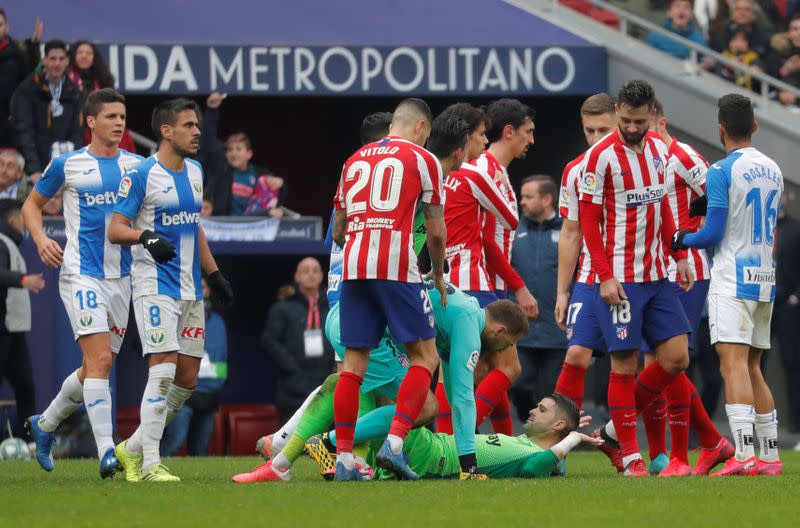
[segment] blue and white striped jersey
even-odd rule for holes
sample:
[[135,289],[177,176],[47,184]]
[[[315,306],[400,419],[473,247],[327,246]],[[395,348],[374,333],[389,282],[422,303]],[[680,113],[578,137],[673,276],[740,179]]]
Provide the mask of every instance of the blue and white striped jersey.
[[733,150],[726,158],[712,165],[706,176],[708,200],[708,208],[728,209],[727,220],[723,237],[714,254],[711,278],[710,293],[721,293],[748,300],[772,302],[775,296],[775,271],[774,248],[777,222],[784,184],[781,171],[776,163],[753,147]]
[[341,281],[343,269],[343,248],[332,241],[332,232],[334,213],[332,213],[325,239],[325,245],[330,248],[330,263],[328,275],[328,283],[327,296],[329,307],[333,307],[339,301]]
[[67,240],[61,271],[62,275],[84,275],[99,279],[109,279],[129,276],[131,271],[131,253],[130,248],[112,244],[107,239],[106,232],[117,197],[117,191],[125,170],[142,161],[142,157],[119,149],[116,157],[110,158],[96,156],[86,147],[61,155],[52,160],[34,188],[44,197],[51,198],[63,187],[63,208]]
[[186,158],[182,172],[173,172],[162,165],[155,154],[126,171],[120,183],[117,204],[113,211],[130,219],[133,227],[137,229],[150,230],[163,237],[175,247],[177,257],[164,264],[157,264],[148,251],[138,244],[132,248],[133,257],[132,278],[134,299],[146,295],[159,294],[182,300],[202,300],[198,231],[203,191],[203,173],[201,165],[197,161]]

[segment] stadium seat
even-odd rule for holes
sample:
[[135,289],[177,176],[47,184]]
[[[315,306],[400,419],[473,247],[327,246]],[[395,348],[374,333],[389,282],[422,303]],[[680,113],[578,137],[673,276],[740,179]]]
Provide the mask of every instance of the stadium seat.
[[561,4],[575,11],[579,12],[600,22],[612,28],[618,28],[619,24],[619,17],[612,12],[601,8],[597,8],[592,5],[592,3],[586,0],[560,0]]
[[228,455],[252,455],[255,451],[255,443],[261,436],[276,431],[280,426],[280,413],[274,405],[223,405],[220,409],[226,416],[228,439]]
[[119,439],[127,439],[134,433],[138,426],[140,421],[140,410],[139,406],[127,405],[129,406],[118,406],[116,410],[116,434]]

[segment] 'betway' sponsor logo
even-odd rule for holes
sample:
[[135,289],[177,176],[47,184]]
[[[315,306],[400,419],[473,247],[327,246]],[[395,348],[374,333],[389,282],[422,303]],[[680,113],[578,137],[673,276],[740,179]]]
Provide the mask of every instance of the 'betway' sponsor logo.
[[660,202],[663,198],[665,194],[664,186],[659,185],[654,185],[625,191],[625,201],[627,206],[638,206],[656,203]]
[[161,222],[163,226],[177,225],[199,223],[199,212],[190,213],[182,210],[180,213],[171,215],[162,212]]
[[117,194],[112,191],[107,191],[104,193],[94,194],[84,193],[83,196],[85,202],[87,206],[102,205],[111,205],[116,204],[117,200]]
[[749,267],[744,267],[744,283],[747,284],[770,285],[775,284],[775,273],[774,269],[770,269]]

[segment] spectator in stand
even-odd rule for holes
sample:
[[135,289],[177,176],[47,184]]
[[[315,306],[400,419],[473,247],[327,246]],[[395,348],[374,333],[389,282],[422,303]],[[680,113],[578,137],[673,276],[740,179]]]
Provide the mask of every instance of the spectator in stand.
[[287,191],[283,179],[252,163],[253,153],[250,137],[243,133],[235,133],[229,136],[223,145],[218,139],[219,108],[226,95],[214,91],[207,99],[207,108],[202,123],[201,154],[206,172],[206,186],[210,189],[214,206],[213,212],[214,216],[265,215],[273,217],[280,217],[284,214],[281,206],[285,199]]
[[9,36],[9,22],[4,10],[0,9],[0,147],[12,147],[16,145],[13,126],[9,119],[10,115],[9,110],[12,94],[39,62],[39,41],[43,27],[42,21],[37,17],[33,37],[21,43]]
[[204,218],[209,217],[213,215],[213,198],[207,189],[204,193],[201,207],[200,216]]
[[[721,52],[722,55],[743,65],[751,67],[759,71],[764,71],[759,55],[751,48],[749,39],[750,35],[745,30],[738,30],[732,33],[727,49]],[[738,86],[750,90],[758,90],[760,86],[759,81],[754,81],[749,74],[742,72],[724,64],[720,63],[715,66],[715,72],[722,77],[734,83]]]
[[[92,42],[81,40],[72,44],[68,51],[69,67],[67,76],[79,89],[83,97],[82,105],[89,93],[104,88],[114,88],[115,80],[98,49]],[[132,137],[126,127],[118,147],[129,152],[136,153],[135,144]],[[83,145],[88,145],[91,140],[91,132],[87,126],[83,128]]]
[[761,10],[769,20],[775,30],[780,31],[786,30],[792,18],[800,14],[800,1],[796,0],[757,0]]
[[[787,33],[775,34],[771,40],[772,50],[767,59],[767,73],[793,86],[800,88],[800,15],[796,15],[790,20]],[[777,96],[780,102],[786,105],[798,105],[798,98],[793,93],[783,90],[779,90]]]
[[63,190],[59,189],[56,193],[45,205],[42,209],[43,215],[48,216],[63,216]]
[[224,320],[215,309],[215,302],[205,277],[201,281],[205,307],[205,342],[203,356],[201,360],[197,386],[191,396],[185,403],[165,431],[161,446],[163,456],[175,456],[186,441],[188,456],[207,456],[214,425],[214,417],[218,407],[223,387],[227,378],[227,359],[228,355],[227,332]]
[[26,172],[34,183],[40,178],[42,172],[49,162],[52,154],[59,155],[73,150],[82,144],[81,102],[82,98],[80,90],[65,76],[68,66],[67,49],[66,44],[59,40],[51,40],[45,46],[45,55],[42,64],[19,85],[11,99],[11,117],[14,123],[17,144],[26,161]]
[[25,160],[16,150],[12,149],[0,151],[0,199],[7,198],[24,201],[32,187],[28,179],[24,177],[24,172]]
[[[710,31],[709,46],[716,51],[721,53],[728,48],[732,35],[742,30],[747,34],[751,49],[761,57],[765,56],[769,47],[769,39],[771,32],[768,22],[761,25],[757,21],[755,6],[753,0],[733,0],[731,5],[730,14],[727,19],[722,19],[724,11],[720,10],[718,17]],[[720,1],[721,6],[727,7],[724,1]]]
[[522,373],[509,392],[521,421],[526,421],[530,408],[535,408],[542,398],[553,392],[568,345],[565,335],[555,320],[556,287],[557,279],[558,243],[562,222],[561,217],[556,214],[558,191],[555,180],[548,176],[539,175],[526,178],[522,181],[520,205],[522,213],[513,248],[511,262],[513,267],[519,272],[531,294],[537,299],[539,307],[539,317],[529,322],[529,331],[527,337],[523,337],[517,345]]
[[[705,38],[696,25],[693,19],[692,5],[690,0],[672,0],[663,25],[664,29],[704,46],[706,45]],[[690,48],[674,41],[656,32],[651,32],[647,38],[647,44],[679,59],[688,59],[690,55]]]
[[298,264],[295,275],[296,290],[293,296],[276,302],[270,307],[262,337],[262,345],[279,370],[276,404],[283,417],[292,416],[311,392],[319,386],[334,369],[334,356],[332,347],[323,336],[322,326],[328,313],[328,304],[322,287],[323,275],[319,261],[312,257],[306,257]]

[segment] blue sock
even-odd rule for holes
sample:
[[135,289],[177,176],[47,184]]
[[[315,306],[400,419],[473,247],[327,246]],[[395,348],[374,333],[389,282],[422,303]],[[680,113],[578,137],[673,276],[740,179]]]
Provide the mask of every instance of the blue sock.
[[[378,438],[385,436],[389,433],[390,428],[395,412],[395,405],[390,405],[377,408],[358,419],[355,430],[354,439],[354,444],[360,444]],[[331,431],[328,438],[335,447],[336,439],[335,431]]]

